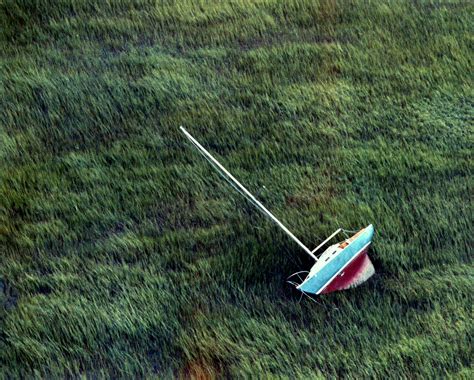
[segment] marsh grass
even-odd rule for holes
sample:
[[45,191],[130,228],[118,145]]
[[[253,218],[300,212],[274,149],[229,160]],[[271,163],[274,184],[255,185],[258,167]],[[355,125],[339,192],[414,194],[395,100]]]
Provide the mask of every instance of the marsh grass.
[[[159,2],[148,0],[39,2],[34,0],[4,1],[0,5],[2,59],[0,81],[0,235],[1,371],[4,376],[182,376],[250,376],[256,373],[287,377],[472,377],[472,205],[473,94],[472,89],[472,4],[468,2],[396,1],[392,2],[306,1]],[[377,227],[371,254],[378,274],[360,288],[319,298],[320,305],[304,301],[284,281],[289,274],[312,265],[300,249],[227,186],[181,136],[177,126],[184,125],[306,243],[313,246],[339,226],[354,230],[372,222]]]

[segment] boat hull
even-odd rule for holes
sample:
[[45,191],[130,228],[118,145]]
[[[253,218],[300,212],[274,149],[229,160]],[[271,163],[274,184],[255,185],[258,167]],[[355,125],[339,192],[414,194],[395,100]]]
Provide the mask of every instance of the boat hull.
[[330,252],[322,255],[319,261],[314,266],[305,280],[297,288],[305,293],[318,294],[324,294],[357,286],[372,276],[375,271],[373,266],[367,254],[374,232],[374,226],[370,225],[352,237],[350,243],[343,248],[336,254]]
[[368,255],[368,248],[366,248],[344,269],[325,287],[321,290],[320,294],[325,294],[355,287],[368,280],[375,272],[374,267]]

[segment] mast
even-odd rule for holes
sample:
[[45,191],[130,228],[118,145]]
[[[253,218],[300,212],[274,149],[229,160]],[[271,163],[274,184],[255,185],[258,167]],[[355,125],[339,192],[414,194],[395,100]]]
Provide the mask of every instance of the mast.
[[312,251],[306,246],[279,220],[256,198],[229,172],[195,139],[180,125],[180,129],[185,135],[196,147],[199,151],[222,171],[243,193],[253,201],[255,205],[275,222],[284,232],[300,246],[303,250],[315,260],[318,261],[318,260],[314,253],[319,247]]

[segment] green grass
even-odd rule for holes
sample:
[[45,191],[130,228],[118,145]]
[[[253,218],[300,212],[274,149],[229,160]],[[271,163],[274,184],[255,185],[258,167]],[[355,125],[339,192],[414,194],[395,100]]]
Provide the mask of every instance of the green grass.
[[[142,0],[41,2],[33,0],[3,0],[0,4],[0,279],[0,369],[2,377],[50,376],[253,376],[262,374],[285,377],[411,378],[446,377],[472,378],[473,288],[472,244],[473,92],[472,80],[473,4],[461,1],[409,1],[373,2],[331,1],[183,2]],[[289,274],[312,265],[302,250],[229,188],[178,132],[178,125],[184,125],[309,246],[314,246],[339,226],[354,230],[373,222],[377,230],[370,255],[378,272],[369,282],[356,289],[320,297],[319,305],[303,299],[284,280]]]

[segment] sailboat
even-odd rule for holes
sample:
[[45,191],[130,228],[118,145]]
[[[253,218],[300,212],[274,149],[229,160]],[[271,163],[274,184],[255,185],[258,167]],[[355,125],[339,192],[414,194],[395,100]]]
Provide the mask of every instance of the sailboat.
[[[339,228],[319,245],[312,250],[305,245],[224,167],[188,132],[180,125],[180,129],[188,139],[209,162],[233,187],[273,221],[315,261],[313,265],[309,271],[301,271],[293,274],[288,278],[288,282],[295,286],[298,290],[305,294],[320,295],[355,287],[368,280],[376,272],[368,255],[368,251],[374,234],[374,228],[371,224],[336,244],[331,245],[318,256],[316,254],[331,240],[341,232],[346,233],[350,231]],[[292,280],[296,276],[300,279],[300,284]]]

